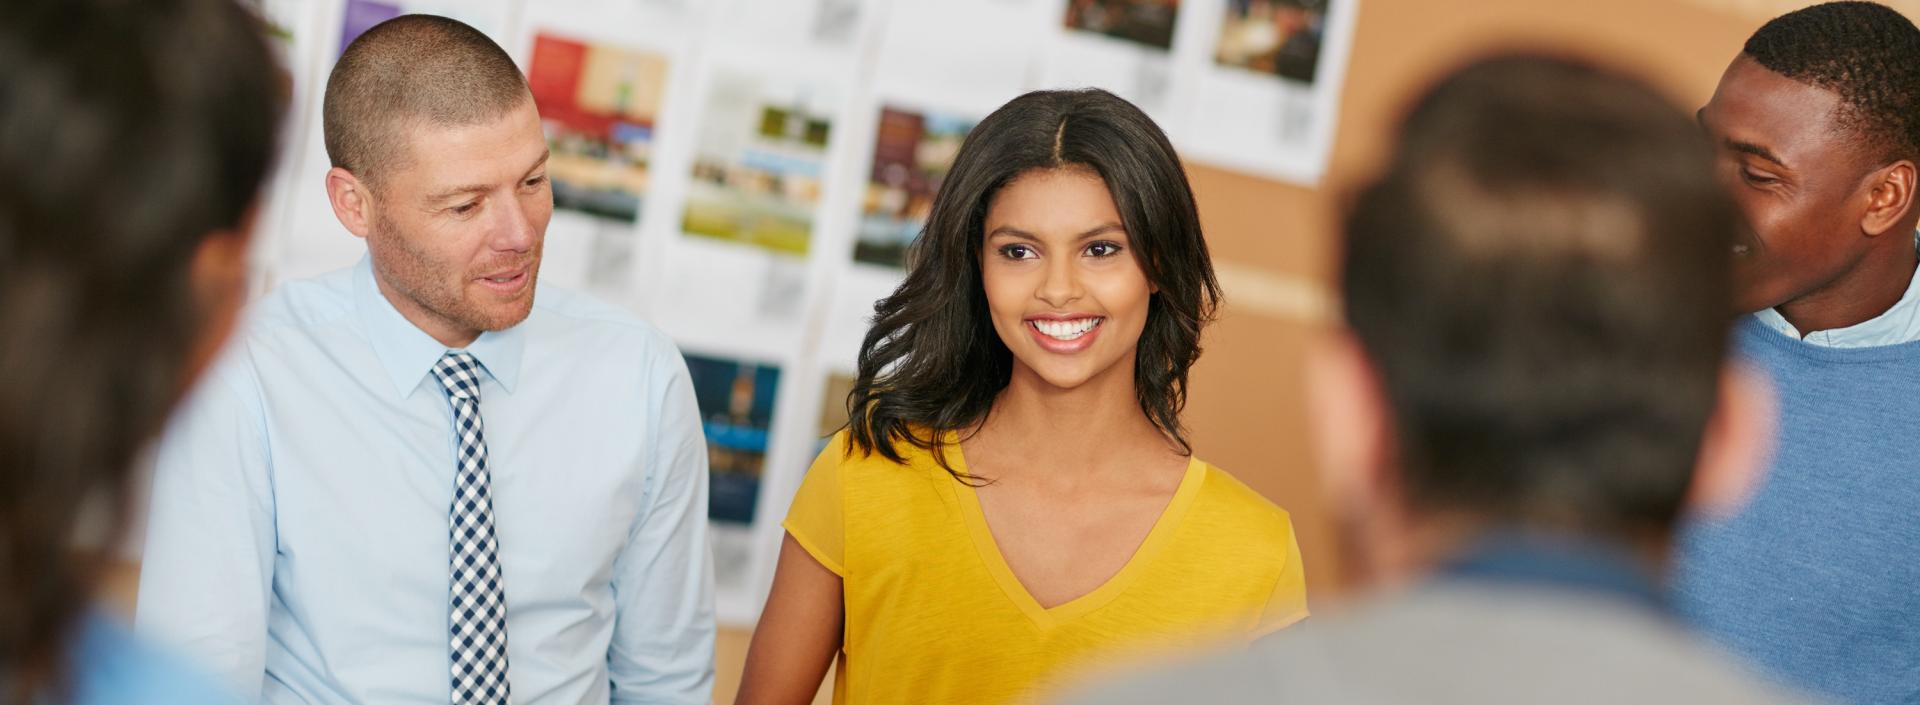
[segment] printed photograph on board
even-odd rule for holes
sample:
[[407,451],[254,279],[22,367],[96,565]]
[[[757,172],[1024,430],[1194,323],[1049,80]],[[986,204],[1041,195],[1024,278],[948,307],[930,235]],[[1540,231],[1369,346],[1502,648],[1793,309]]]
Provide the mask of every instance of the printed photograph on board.
[[406,14],[424,14],[444,16],[468,24],[498,42],[503,42],[510,9],[507,0],[347,0],[343,9],[340,40],[328,60],[336,60],[349,44],[367,30],[387,20]]
[[1328,0],[1226,0],[1227,8],[1221,29],[1216,54],[1217,63],[1308,84],[1313,83],[1326,30]]
[[752,522],[760,493],[776,391],[780,375],[778,367],[726,358],[687,354],[686,358],[709,449],[710,490],[709,519],[723,523],[748,524]]
[[549,165],[555,207],[631,223],[639,217],[647,189],[656,119],[661,109],[668,73],[668,60],[660,55],[542,33],[535,36],[527,76],[551,149]]
[[1069,28],[1098,34],[1163,50],[1171,49],[1180,0],[1070,0],[1064,24]]
[[857,261],[883,266],[903,267],[907,249],[922,230],[930,214],[933,198],[951,165],[967,132],[972,128],[976,120],[926,111],[884,107],[878,122],[874,155],[864,196],[853,257]]
[[742,73],[724,72],[714,76],[701,121],[682,228],[686,234],[735,242],[782,254],[801,256],[809,250],[811,232],[820,198],[831,126],[832,97],[804,85],[780,82]]

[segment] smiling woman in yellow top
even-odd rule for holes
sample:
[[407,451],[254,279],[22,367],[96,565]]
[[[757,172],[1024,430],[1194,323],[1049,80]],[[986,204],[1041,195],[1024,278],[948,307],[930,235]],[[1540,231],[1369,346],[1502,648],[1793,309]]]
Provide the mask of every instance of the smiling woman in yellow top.
[[794,500],[774,585],[751,648],[739,703],[806,703],[837,653],[836,703],[996,704],[1025,702],[1083,672],[1175,649],[1262,635],[1306,617],[1302,566],[1287,514],[1224,472],[1193,457],[1179,422],[1188,371],[1219,294],[1188,185],[1170,143],[1145,114],[1112,94],[1090,90],[1031,92],[996,110],[969,134],[937,196],[904,284],[878,304],[849,400],[850,422],[815,462]]

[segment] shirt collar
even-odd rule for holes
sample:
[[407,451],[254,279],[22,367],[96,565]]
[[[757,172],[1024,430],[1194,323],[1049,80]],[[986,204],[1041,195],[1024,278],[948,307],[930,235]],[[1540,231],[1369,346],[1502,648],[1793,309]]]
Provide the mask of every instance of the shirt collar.
[[1878,316],[1855,325],[1836,329],[1810,332],[1804,336],[1775,309],[1764,309],[1753,314],[1758,321],[1778,333],[1816,346],[1832,348],[1854,348],[1875,347],[1920,341],[1920,274],[1916,274],[1898,302],[1892,307]]
[[[374,280],[369,256],[362,258],[354,273],[354,297],[358,315],[376,355],[401,397],[409,396],[449,349],[406,319],[379,290]],[[510,394],[514,391],[525,347],[525,335],[520,325],[505,330],[484,332],[465,349],[480,362],[484,370]]]
[[1536,586],[1588,593],[1617,598],[1662,612],[1667,611],[1655,579],[1625,548],[1594,539],[1564,535],[1546,535],[1515,530],[1494,531],[1473,544],[1470,548],[1444,565],[1438,573],[1441,580],[1465,580]]

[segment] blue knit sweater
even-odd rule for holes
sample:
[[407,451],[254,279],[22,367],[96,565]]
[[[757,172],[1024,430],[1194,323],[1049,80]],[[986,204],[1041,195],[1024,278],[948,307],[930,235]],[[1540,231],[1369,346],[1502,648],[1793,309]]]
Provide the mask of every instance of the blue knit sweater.
[[1739,351],[1770,373],[1780,398],[1781,414],[1776,457],[1750,505],[1731,519],[1698,521],[1682,531],[1673,600],[1683,615],[1720,642],[1784,682],[1850,704],[1920,704],[1920,342],[1842,350],[1805,344],[1746,318],[1735,333]]

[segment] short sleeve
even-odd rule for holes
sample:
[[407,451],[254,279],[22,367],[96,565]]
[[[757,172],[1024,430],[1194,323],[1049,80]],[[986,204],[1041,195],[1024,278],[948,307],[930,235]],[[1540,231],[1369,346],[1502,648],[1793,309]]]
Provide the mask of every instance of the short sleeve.
[[812,557],[831,572],[844,578],[845,524],[841,478],[841,466],[846,458],[847,441],[845,431],[835,435],[812,464],[794,497],[782,526]]
[[1254,637],[1263,636],[1290,626],[1306,618],[1308,613],[1303,563],[1297,541],[1289,526],[1286,561],[1278,578],[1255,631]]

